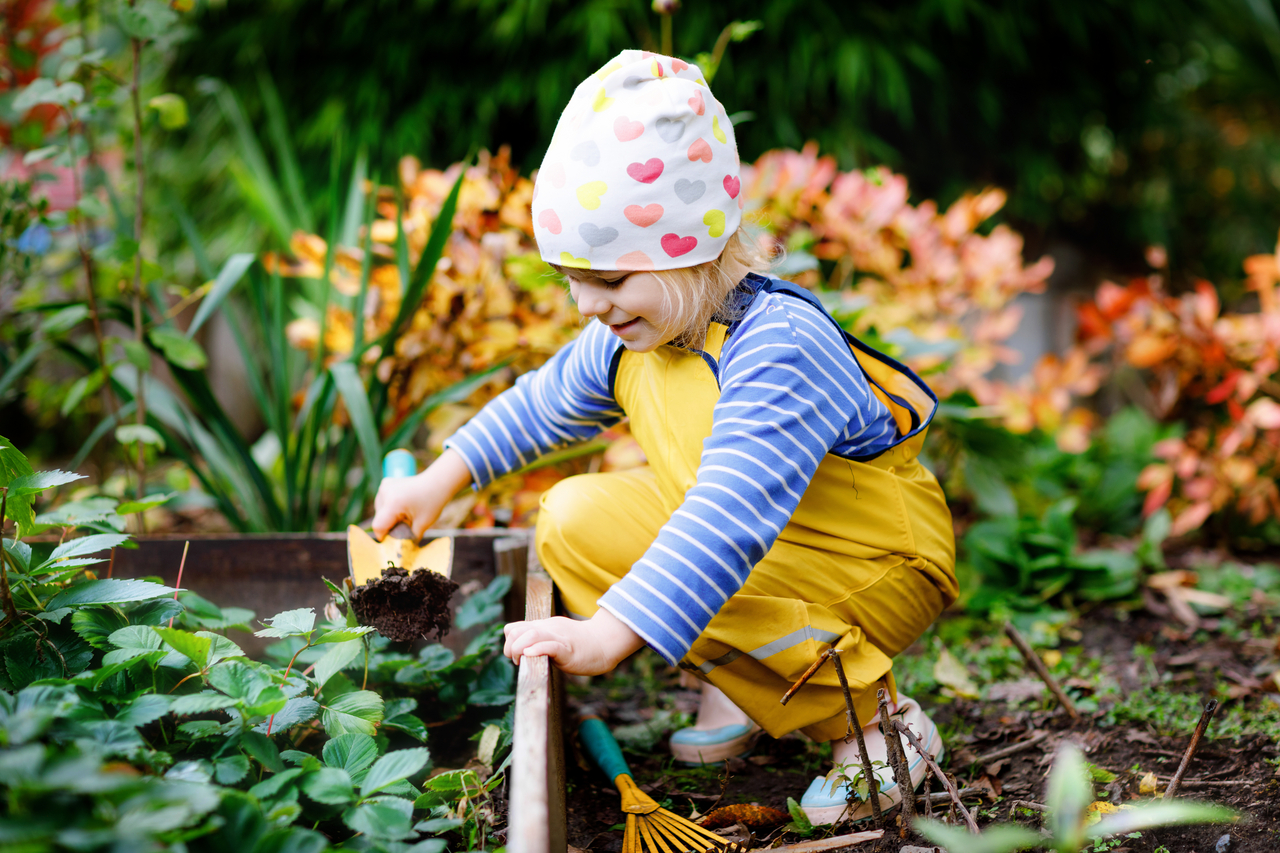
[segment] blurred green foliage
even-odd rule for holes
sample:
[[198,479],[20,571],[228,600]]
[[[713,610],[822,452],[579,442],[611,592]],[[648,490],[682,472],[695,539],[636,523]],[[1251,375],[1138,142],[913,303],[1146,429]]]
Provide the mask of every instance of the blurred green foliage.
[[[674,18],[674,52],[689,58],[710,50],[729,23],[758,19],[763,28],[725,52],[714,86],[730,113],[751,112],[736,134],[745,160],[772,148],[816,140],[846,168],[883,162],[909,175],[915,194],[948,202],[965,189],[991,182],[1011,190],[1006,215],[1034,234],[1067,239],[1095,254],[1133,266],[1148,243],[1167,245],[1173,267],[1224,282],[1238,275],[1240,257],[1273,245],[1275,204],[1280,200],[1279,116],[1273,102],[1280,48],[1275,0],[1117,0],[1011,3],[1004,0],[924,0],[848,3],[831,0],[750,0],[729,4],[690,1]],[[622,48],[658,46],[659,20],[644,0],[272,0],[205,4],[195,19],[200,34],[180,47],[171,76],[173,88],[193,96],[199,77],[219,77],[244,98],[255,125],[267,124],[260,74],[273,76],[311,186],[322,186],[330,142],[340,132],[369,150],[373,167],[389,174],[400,155],[412,153],[433,164],[457,161],[475,147],[511,143],[515,161],[536,168],[562,108],[577,83]]]

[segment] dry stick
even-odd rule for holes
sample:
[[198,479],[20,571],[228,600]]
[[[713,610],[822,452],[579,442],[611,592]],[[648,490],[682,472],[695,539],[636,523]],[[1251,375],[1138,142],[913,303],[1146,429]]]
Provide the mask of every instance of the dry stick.
[[795,694],[809,679],[813,677],[823,664],[835,654],[835,649],[832,647],[824,651],[818,658],[783,695],[780,701],[781,705],[786,705]]
[[973,760],[974,764],[983,765],[1024,751],[1046,739],[1049,735],[1049,731],[1043,731],[1026,740],[998,749],[980,756]]
[[[874,824],[878,829],[883,827],[883,818],[880,800],[879,784],[870,760],[862,728],[856,712],[839,651],[833,647],[827,651],[833,660],[846,704],[847,723],[857,741],[864,777],[868,786],[868,796],[872,804]],[[846,735],[844,741],[848,743],[850,735]]]
[[[952,803],[950,793],[946,791],[921,794],[916,796],[917,804],[939,805],[945,803]],[[958,791],[959,797],[980,797],[985,798],[989,793],[987,789],[976,787],[965,787]]]
[[[144,221],[145,166],[143,160],[143,124],[140,100],[141,52],[142,40],[131,36],[132,74],[130,93],[133,116],[136,192],[134,224],[134,237],[136,248],[133,282],[133,301],[132,308],[135,338],[139,344],[144,344],[142,309],[142,245]],[[143,369],[137,370],[136,412],[136,424],[141,427],[146,426],[146,406]],[[145,445],[140,436],[137,442],[137,498],[140,502],[144,496],[146,470]],[[146,533],[144,512],[140,509],[137,515],[138,533]],[[129,0],[128,4],[132,9],[136,4],[136,0]]]
[[1171,799],[1176,795],[1184,774],[1218,706],[1217,699],[1210,699],[1205,706],[1199,721],[1193,733],[1188,747],[1176,772],[1167,787],[1164,795],[1165,799]]
[[1031,667],[1052,692],[1073,720],[1079,719],[1079,713],[1070,699],[1050,673],[1041,659],[1030,647],[1011,622],[1006,621],[1004,627],[1005,632]]
[[879,727],[885,738],[889,761],[902,798],[901,824],[899,834],[899,838],[905,838],[909,826],[915,821],[915,803],[914,790],[901,741],[890,717],[886,689],[880,688],[877,693],[880,717]]
[[973,834],[978,834],[979,830],[975,820],[963,804],[956,786],[943,772],[933,757],[925,750],[924,746],[907,725],[900,721],[894,721],[893,726],[895,730],[903,734],[925,762],[929,769],[943,784],[952,801],[961,813]]
[[[189,539],[184,544],[184,548],[175,585],[174,601],[178,601],[178,594],[180,590],[182,577],[189,546]],[[173,622],[175,617],[171,616],[168,624],[168,628],[172,628]],[[114,558],[114,550],[113,552],[113,560]]]

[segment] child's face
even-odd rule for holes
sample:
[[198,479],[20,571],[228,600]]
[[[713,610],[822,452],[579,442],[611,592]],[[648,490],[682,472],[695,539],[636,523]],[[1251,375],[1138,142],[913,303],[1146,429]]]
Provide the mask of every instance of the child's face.
[[679,332],[669,318],[668,301],[663,283],[651,272],[602,271],[582,278],[569,277],[570,292],[582,316],[599,320],[622,340],[625,347],[633,352],[646,353],[673,339]]

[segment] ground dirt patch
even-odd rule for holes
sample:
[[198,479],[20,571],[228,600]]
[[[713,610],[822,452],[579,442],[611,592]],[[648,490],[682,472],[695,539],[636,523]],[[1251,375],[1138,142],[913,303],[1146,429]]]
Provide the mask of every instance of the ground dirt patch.
[[[1013,820],[1038,827],[1037,812],[1011,808],[1014,801],[1043,802],[1046,776],[1058,746],[1067,739],[1079,744],[1097,774],[1096,798],[1124,804],[1152,798],[1140,792],[1140,779],[1151,771],[1163,785],[1176,769],[1206,699],[1217,696],[1222,705],[1187,772],[1181,796],[1227,805],[1246,815],[1236,826],[1167,827],[1085,848],[1116,853],[1272,853],[1280,849],[1279,709],[1263,675],[1274,669],[1276,627],[1267,615],[1208,624],[1193,633],[1145,610],[1101,608],[1062,627],[1058,648],[1042,651],[1083,712],[1075,723],[1062,713],[994,627],[960,615],[949,615],[901,659],[900,685],[929,709],[945,734],[948,752],[942,766],[964,786],[982,789],[983,795],[966,799],[982,826]],[[788,796],[798,800],[809,782],[829,768],[829,751],[798,736],[761,740],[751,756],[714,767],[690,769],[674,764],[665,747],[671,729],[686,722],[696,707],[697,693],[679,687],[675,674],[664,674],[657,659],[642,652],[614,676],[570,686],[571,702],[587,706],[632,740],[626,754],[641,788],[679,814],[706,813],[716,804],[753,803],[785,810]],[[616,790],[574,751],[569,753],[569,843],[580,849],[612,853],[621,849],[623,819]],[[966,665],[983,698],[961,698],[929,675],[942,643]],[[755,847],[801,840],[777,826],[755,828]],[[920,838],[899,839],[894,827],[876,849],[895,853],[905,844],[927,844]],[[1033,745],[1002,760],[983,760],[991,752],[1039,737]],[[1228,847],[1217,848],[1224,834],[1232,836]]]

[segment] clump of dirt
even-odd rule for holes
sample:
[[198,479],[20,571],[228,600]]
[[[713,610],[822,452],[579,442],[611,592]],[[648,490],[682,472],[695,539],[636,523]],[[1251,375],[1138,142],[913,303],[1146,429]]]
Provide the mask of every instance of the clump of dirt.
[[360,623],[373,628],[392,641],[410,641],[425,638],[434,630],[438,642],[451,627],[450,599],[460,585],[435,571],[421,570],[410,573],[401,567],[387,566],[381,578],[356,587],[351,593],[350,602]]

